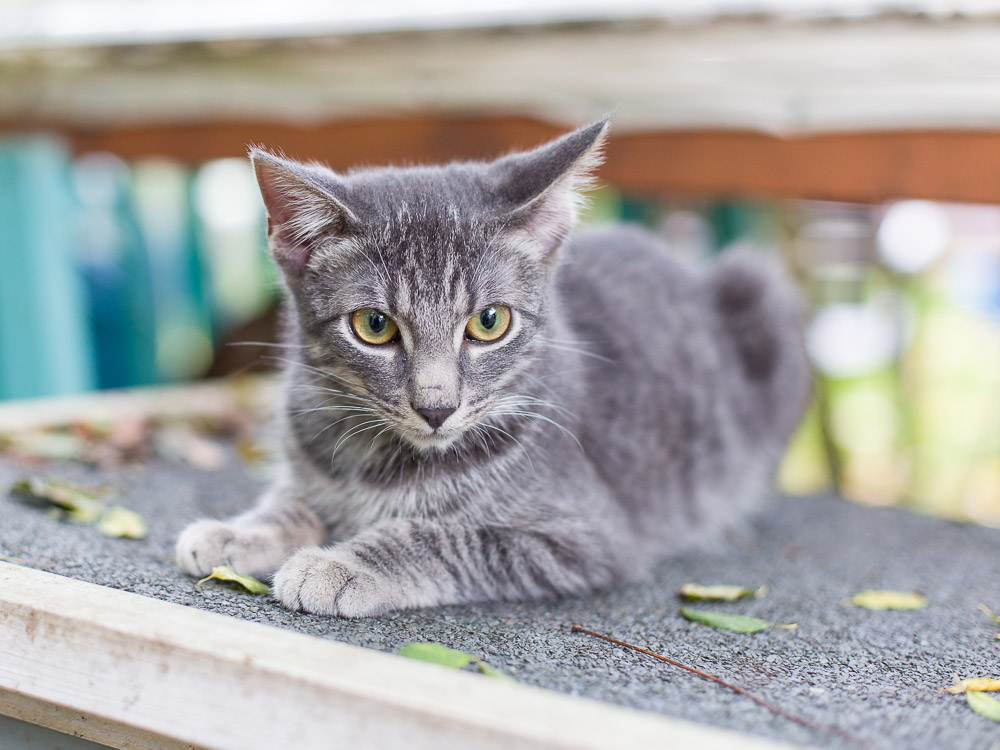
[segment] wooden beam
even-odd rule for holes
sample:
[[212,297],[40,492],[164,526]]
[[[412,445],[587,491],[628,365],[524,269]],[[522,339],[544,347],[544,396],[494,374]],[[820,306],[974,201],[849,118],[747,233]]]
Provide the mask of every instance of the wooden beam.
[[[895,198],[920,198],[958,202],[995,203],[1000,201],[1000,130],[943,130],[840,133],[786,138],[746,131],[667,130],[659,132],[613,132],[600,178],[629,192],[748,198],[799,198],[873,203]],[[248,143],[279,149],[296,158],[320,160],[339,170],[365,164],[439,162],[457,159],[490,158],[510,150],[536,145],[563,132],[563,127],[524,117],[405,116],[396,118],[358,119],[315,124],[294,124],[270,122],[212,122],[169,125],[89,128],[48,123],[39,125],[64,136],[75,152],[109,151],[128,159],[163,157],[194,163],[222,157],[244,156]],[[24,123],[0,123],[0,133],[24,128]]]

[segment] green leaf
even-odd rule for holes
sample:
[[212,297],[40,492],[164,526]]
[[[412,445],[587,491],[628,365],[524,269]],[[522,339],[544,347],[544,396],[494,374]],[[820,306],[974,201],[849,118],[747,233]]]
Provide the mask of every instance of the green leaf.
[[1000,625],[1000,616],[995,615],[991,609],[987,605],[980,603],[978,609],[983,612],[996,624]]
[[69,481],[53,477],[42,478],[32,477],[14,483],[11,488],[11,492],[29,497],[43,500],[52,505],[67,512],[71,520],[86,524],[94,523],[100,518],[105,506],[101,496],[104,492],[100,490],[90,490]]
[[148,534],[148,525],[141,515],[129,509],[119,506],[113,506],[102,515],[96,526],[98,532],[108,537],[133,539],[137,540],[145,538]]
[[775,627],[785,629],[795,629],[797,624],[782,625],[755,618],[739,615],[687,608],[682,607],[679,612],[686,619],[718,628],[740,633],[754,633],[769,628]]
[[265,595],[269,593],[270,589],[268,585],[251,576],[237,573],[228,565],[222,565],[213,567],[210,575],[198,581],[196,585],[200,585],[209,580],[217,580],[229,583],[234,583],[240,586],[250,593],[257,595]]
[[398,653],[402,656],[457,669],[462,669],[478,660],[475,656],[433,642],[415,642],[403,646]]
[[910,592],[879,590],[865,590],[853,596],[850,601],[858,606],[873,610],[912,610],[924,608],[927,603],[926,597],[918,593]]
[[693,583],[686,583],[680,588],[679,595],[683,598],[694,601],[735,601],[747,597],[759,598],[767,594],[767,587],[763,586],[757,589],[732,585],[701,585]]
[[1000,701],[981,692],[970,691],[966,693],[966,698],[969,706],[977,713],[996,722],[1000,722]]
[[510,680],[511,678],[482,661],[479,657],[432,642],[417,642],[407,644],[399,650],[398,655],[456,669],[462,669],[474,663],[482,674],[489,677]]

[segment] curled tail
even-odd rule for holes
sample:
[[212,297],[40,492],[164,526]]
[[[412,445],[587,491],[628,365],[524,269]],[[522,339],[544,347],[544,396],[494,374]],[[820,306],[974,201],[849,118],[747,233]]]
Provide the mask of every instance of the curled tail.
[[811,376],[803,345],[804,305],[778,258],[759,252],[736,250],[723,255],[710,278],[712,301],[723,336],[731,342],[737,366],[749,384],[760,387],[768,417],[784,427],[783,432],[790,433],[800,419],[811,390]]

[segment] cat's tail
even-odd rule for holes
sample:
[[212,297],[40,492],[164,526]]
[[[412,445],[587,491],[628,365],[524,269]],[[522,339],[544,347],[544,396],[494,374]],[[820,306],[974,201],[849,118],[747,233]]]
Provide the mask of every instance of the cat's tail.
[[812,390],[812,378],[803,343],[804,307],[803,301],[780,260],[772,254],[746,249],[738,249],[726,252],[715,266],[710,281],[712,301],[723,338],[731,342],[736,366],[746,380],[762,397],[760,417],[769,421],[786,439],[798,424]]

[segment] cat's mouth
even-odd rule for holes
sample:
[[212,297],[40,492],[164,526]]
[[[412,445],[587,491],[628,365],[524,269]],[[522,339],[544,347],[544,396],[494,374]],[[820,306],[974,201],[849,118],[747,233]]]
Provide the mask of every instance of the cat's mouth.
[[459,440],[465,432],[465,429],[450,427],[440,427],[428,429],[426,425],[421,429],[415,429],[409,425],[405,425],[400,431],[403,437],[412,445],[420,451],[442,451],[447,449]]
[[397,430],[405,440],[420,451],[443,451],[455,444],[466,432],[465,420],[453,409],[446,415],[429,415],[425,413],[418,414],[416,411],[398,424]]

